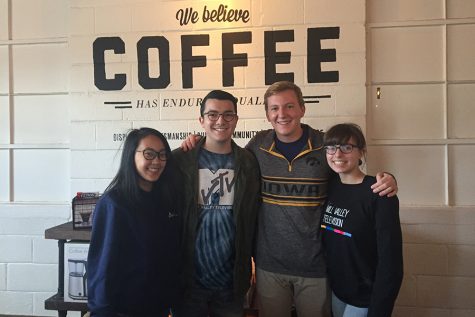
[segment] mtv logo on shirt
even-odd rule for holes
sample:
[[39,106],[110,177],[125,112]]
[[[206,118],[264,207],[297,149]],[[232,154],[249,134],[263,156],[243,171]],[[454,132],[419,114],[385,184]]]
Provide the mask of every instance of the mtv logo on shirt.
[[234,199],[234,187],[235,181],[234,174],[234,170],[230,169],[219,169],[216,171],[212,171],[208,169],[199,169],[199,177],[200,183],[198,203],[201,205],[209,205],[232,206]]

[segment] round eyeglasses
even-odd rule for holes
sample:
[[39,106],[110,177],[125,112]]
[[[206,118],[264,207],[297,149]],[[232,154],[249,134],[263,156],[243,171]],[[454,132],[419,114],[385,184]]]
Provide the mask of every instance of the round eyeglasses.
[[227,112],[219,113],[214,111],[210,111],[202,114],[205,116],[211,121],[217,121],[221,115],[226,122],[230,122],[234,120],[237,116],[237,114],[233,112]]
[[135,151],[138,152],[142,152],[143,155],[146,160],[153,160],[158,157],[158,159],[162,161],[166,161],[168,159],[169,155],[165,149],[162,150],[157,152],[155,150],[148,148],[145,149],[140,151]]
[[355,148],[359,148],[359,147],[353,144],[342,144],[340,145],[329,145],[324,147],[326,151],[326,153],[332,155],[336,153],[339,148],[341,152],[345,154],[351,153],[354,147]]

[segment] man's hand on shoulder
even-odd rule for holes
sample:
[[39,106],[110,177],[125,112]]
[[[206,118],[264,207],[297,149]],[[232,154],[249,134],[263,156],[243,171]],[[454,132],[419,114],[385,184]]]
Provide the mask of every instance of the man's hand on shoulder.
[[380,196],[384,196],[386,195],[389,197],[395,196],[398,192],[398,188],[397,183],[393,175],[386,172],[380,172],[376,174],[376,183],[371,186],[371,189],[372,187],[374,193],[379,193]]
[[186,152],[195,148],[201,137],[200,135],[191,134],[182,142],[181,146],[180,146],[183,151]]

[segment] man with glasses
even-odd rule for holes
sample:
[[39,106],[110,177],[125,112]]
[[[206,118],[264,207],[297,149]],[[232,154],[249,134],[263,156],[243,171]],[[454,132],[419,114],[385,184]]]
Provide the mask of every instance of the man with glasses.
[[253,247],[253,241],[260,199],[259,195],[260,187],[259,167],[253,155],[233,142],[232,137],[238,120],[237,111],[237,99],[229,93],[221,90],[213,90],[206,95],[201,104],[199,122],[205,131],[206,137],[201,139],[194,149],[186,152],[180,149],[174,150],[173,155],[180,170],[185,188],[183,195],[184,205],[184,224],[183,239],[184,261],[184,275],[186,286],[185,298],[182,304],[177,310],[175,316],[180,317],[205,317],[209,315],[219,317],[242,317],[244,297],[249,287],[251,272],[251,259]]

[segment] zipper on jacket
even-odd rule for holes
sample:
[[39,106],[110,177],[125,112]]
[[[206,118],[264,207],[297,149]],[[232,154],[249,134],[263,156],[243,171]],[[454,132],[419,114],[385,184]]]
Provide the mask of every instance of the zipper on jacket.
[[287,162],[288,166],[288,171],[291,172],[292,170],[292,163],[298,158],[306,154],[316,150],[318,150],[321,148],[312,148],[310,141],[309,139],[308,141],[308,149],[304,150],[299,153],[290,161],[283,155],[281,153],[274,151],[275,146],[275,142],[273,142],[270,148],[271,149],[267,149],[260,147],[260,149],[272,155],[285,160]]

